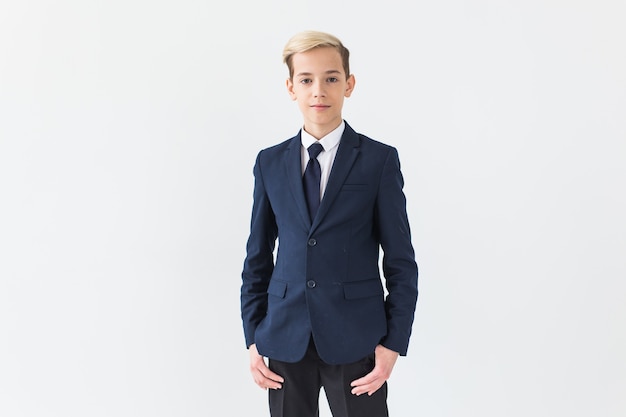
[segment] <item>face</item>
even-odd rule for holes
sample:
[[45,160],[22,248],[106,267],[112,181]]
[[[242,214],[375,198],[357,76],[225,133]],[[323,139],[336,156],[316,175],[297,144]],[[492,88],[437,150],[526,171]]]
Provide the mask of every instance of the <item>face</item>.
[[352,75],[348,76],[344,73],[341,56],[337,50],[331,47],[319,47],[303,53],[297,53],[292,57],[293,79],[287,79],[287,85],[288,91],[292,99],[297,102],[304,119],[304,127],[307,132],[319,139],[339,126],[342,120],[342,109],[344,98],[350,96],[356,83]]

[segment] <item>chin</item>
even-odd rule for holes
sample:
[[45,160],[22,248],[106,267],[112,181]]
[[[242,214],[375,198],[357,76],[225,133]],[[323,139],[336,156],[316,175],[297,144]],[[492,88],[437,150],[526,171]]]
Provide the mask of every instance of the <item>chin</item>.
[[312,117],[311,119],[317,124],[323,125],[331,123],[338,119],[336,118],[338,117],[327,115],[317,115],[317,117]]

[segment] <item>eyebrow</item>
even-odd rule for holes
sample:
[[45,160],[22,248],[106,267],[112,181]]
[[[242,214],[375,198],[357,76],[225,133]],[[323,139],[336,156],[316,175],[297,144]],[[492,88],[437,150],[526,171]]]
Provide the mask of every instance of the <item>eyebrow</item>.
[[[340,74],[342,73],[338,70],[329,70],[324,73],[327,75],[336,74]],[[297,74],[296,73],[296,77],[305,76],[311,76],[312,74],[313,73],[305,72],[301,72]]]

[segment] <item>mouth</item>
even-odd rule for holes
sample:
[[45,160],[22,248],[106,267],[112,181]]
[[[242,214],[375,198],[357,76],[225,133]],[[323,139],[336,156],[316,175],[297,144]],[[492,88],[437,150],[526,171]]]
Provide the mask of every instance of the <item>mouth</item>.
[[315,109],[320,110],[326,109],[330,107],[329,105],[317,104],[313,104],[315,105],[311,105],[310,107]]

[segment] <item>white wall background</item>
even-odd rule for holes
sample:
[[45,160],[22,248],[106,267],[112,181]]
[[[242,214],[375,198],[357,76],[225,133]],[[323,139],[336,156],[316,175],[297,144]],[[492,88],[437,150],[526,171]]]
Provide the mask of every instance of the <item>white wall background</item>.
[[465,417],[587,416],[618,417],[626,415],[626,8],[624,1],[596,0],[378,2],[346,1],[171,1],[21,0],[0,3],[0,415],[82,417],[267,416],[265,395],[250,379],[239,315],[239,285],[252,197],[252,166],[258,149],[295,135],[301,124],[300,114],[285,92],[286,69],[281,62],[282,47],[291,34],[304,29],[321,29],[337,34],[351,50],[357,89],[345,106],[344,116],[358,131],[396,146],[400,151],[420,272],[420,297],[409,356],[400,359],[389,383],[392,416]]

